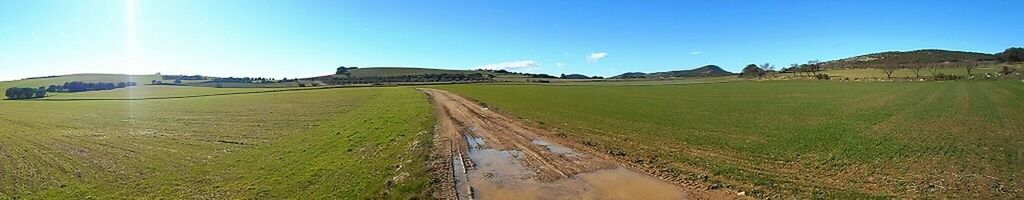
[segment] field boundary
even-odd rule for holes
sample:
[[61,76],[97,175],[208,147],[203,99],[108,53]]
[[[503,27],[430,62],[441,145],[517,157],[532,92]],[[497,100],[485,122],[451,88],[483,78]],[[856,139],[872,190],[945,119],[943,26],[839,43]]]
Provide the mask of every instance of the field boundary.
[[[439,83],[417,84],[380,85],[342,85],[318,87],[296,88],[292,88],[272,90],[257,91],[235,92],[212,94],[204,94],[194,95],[176,96],[154,97],[126,98],[67,98],[53,99],[49,98],[33,99],[23,99],[19,100],[5,99],[3,100],[20,101],[126,101],[149,100],[175,99],[196,98],[201,97],[224,96],[233,95],[258,94],[298,91],[319,90],[335,89],[356,88],[383,87],[421,86],[428,85],[439,85],[462,84],[473,84],[471,83],[457,83],[454,82],[450,83]],[[195,86],[186,86],[190,88]]]

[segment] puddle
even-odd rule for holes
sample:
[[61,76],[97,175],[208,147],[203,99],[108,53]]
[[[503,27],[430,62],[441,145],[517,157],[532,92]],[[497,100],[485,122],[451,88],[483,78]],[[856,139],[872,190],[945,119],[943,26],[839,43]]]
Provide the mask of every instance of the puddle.
[[[463,178],[456,179],[460,198],[467,199],[682,199],[686,197],[682,191],[675,186],[644,174],[620,167],[612,169],[580,174],[568,178],[564,178],[551,182],[541,182],[534,178],[536,172],[522,164],[520,159],[524,153],[520,151],[510,150],[478,149],[469,152],[468,158],[457,159],[471,159],[475,165],[469,169]],[[543,140],[533,140],[534,144],[548,147],[553,153],[579,155],[570,149],[552,144]],[[468,137],[466,141],[483,142],[478,138]]]
[[553,144],[544,140],[540,139],[536,139],[532,141],[533,144],[543,146],[547,148],[550,151],[554,153],[566,156],[574,156],[578,155],[576,152],[569,148]]
[[469,134],[466,134],[465,136],[470,150],[471,152],[483,148],[486,143],[483,139],[479,137],[475,137]]
[[453,172],[455,179],[455,189],[459,199],[470,199],[468,195],[470,194],[470,187],[468,183],[468,170],[465,165],[464,160],[461,154],[455,154],[452,161],[453,167]]

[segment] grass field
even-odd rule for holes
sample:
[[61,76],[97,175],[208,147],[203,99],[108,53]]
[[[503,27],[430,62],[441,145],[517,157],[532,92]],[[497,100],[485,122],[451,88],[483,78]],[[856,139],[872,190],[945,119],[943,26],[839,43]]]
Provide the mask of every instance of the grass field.
[[[120,101],[0,101],[0,199],[21,198],[88,198],[109,199],[113,198],[232,199],[250,198],[269,199],[294,198],[362,199],[371,198],[422,198],[429,193],[430,179],[425,170],[434,118],[425,96],[413,88],[367,88],[333,89],[156,100]],[[120,92],[115,90],[95,95],[107,95]]]
[[908,198],[1001,198],[1020,197],[1024,191],[1024,135],[1024,85],[1018,81],[894,82],[765,81],[706,84],[649,86],[548,86],[526,85],[451,85],[438,87],[481,101],[487,105],[525,119],[540,126],[557,130],[567,138],[591,145],[601,151],[625,157],[633,162],[715,187],[730,187],[757,197],[794,197],[857,198],[885,197]]

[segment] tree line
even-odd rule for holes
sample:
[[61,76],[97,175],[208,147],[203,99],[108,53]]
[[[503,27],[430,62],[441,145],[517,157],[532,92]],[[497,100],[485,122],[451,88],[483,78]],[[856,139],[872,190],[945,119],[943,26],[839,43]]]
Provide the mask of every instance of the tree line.
[[212,82],[231,83],[265,83],[288,82],[292,82],[298,79],[292,79],[284,78],[279,81],[272,78],[256,77],[253,78],[249,77],[228,77],[226,78],[216,78],[212,80]]
[[165,80],[206,80],[207,77],[199,75],[194,75],[190,76],[186,75],[162,75],[162,79]]
[[62,85],[51,85],[45,88],[45,92],[70,92],[68,93],[91,91],[106,90],[110,90],[120,88],[128,87],[137,86],[137,83],[132,81],[124,82],[113,83],[101,82],[85,82],[76,81],[72,82],[66,82]]
[[338,76],[328,77],[313,78],[312,81],[318,81],[327,84],[337,85],[352,84],[372,84],[381,83],[404,82],[475,82],[490,81],[494,76],[477,73],[471,74],[463,74],[454,73],[450,74],[431,74],[409,75],[385,76],[357,77]]
[[25,87],[16,87],[8,88],[5,92],[5,96],[9,99],[20,99],[43,98],[49,93],[58,92],[66,92],[70,93],[90,91],[109,90],[126,87],[137,86],[137,83],[132,81],[115,83],[99,82],[89,82],[91,83],[75,81],[73,82],[66,82],[61,85],[57,85],[41,86],[37,88]]
[[27,88],[13,87],[6,90],[6,97],[9,99],[25,99],[38,98],[42,98],[46,96],[46,88],[42,87],[36,88]]
[[516,72],[512,72],[502,69],[503,70],[482,69],[477,69],[477,71],[489,72],[497,74],[517,75],[521,76],[525,76],[531,78],[552,78],[550,79],[559,78],[554,76],[546,74],[538,74],[528,73]]

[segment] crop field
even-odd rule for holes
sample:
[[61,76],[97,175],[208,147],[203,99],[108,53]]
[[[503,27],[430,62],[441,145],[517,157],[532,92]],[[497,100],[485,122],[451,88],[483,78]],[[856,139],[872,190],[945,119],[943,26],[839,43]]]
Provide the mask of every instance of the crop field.
[[[356,199],[377,198],[422,198],[429,194],[430,179],[426,167],[434,121],[431,107],[425,95],[410,87],[329,89],[152,100],[74,101],[0,100],[0,199],[73,198],[109,199],[113,198],[232,199],[252,198],[265,199],[298,198]],[[84,96],[124,94],[114,90],[107,93],[79,93]],[[168,92],[169,88],[159,88],[161,92],[176,93],[181,91]]]
[[1024,120],[1024,84],[1017,81],[886,82],[779,81],[743,81],[726,83],[648,86],[557,86],[484,84],[434,86],[476,100],[487,106],[524,119],[537,126],[555,130],[558,135],[636,164],[702,184],[710,188],[730,188],[755,197],[900,198],[1018,198],[1024,195]]

